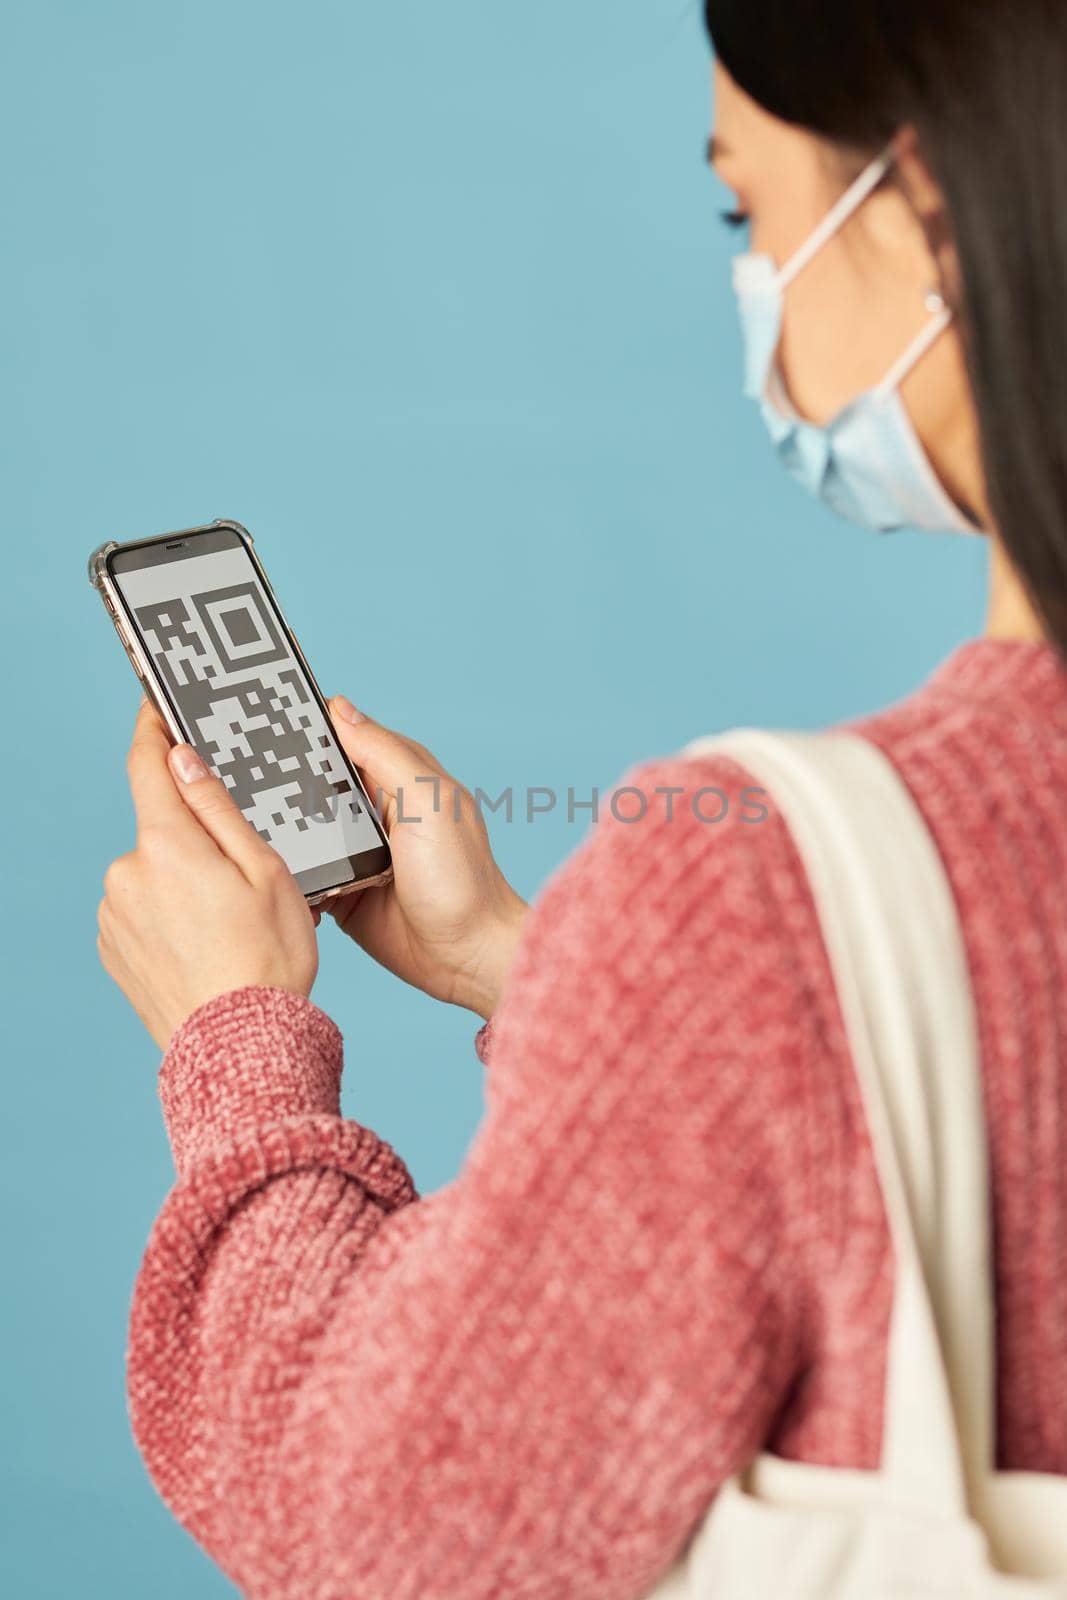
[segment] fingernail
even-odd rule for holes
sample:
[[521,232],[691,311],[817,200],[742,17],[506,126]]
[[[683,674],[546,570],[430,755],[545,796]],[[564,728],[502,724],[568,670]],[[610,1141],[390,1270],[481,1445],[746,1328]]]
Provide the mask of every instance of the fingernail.
[[180,744],[175,746],[172,752],[172,764],[182,782],[190,783],[209,777],[208,769],[195,750],[189,744]]
[[358,724],[367,719],[345,696],[337,696],[335,702],[338,715],[352,724]]

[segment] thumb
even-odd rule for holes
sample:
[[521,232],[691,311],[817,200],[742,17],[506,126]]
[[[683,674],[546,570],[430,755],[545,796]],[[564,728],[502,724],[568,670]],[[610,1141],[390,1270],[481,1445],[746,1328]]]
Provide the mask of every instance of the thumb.
[[364,716],[343,696],[334,696],[329,703],[335,732],[346,754],[360,770],[367,781],[372,800],[376,800],[377,790],[390,800],[395,800],[398,790],[414,793],[416,779],[444,776],[439,764],[424,747]]
[[276,854],[243,815],[222,781],[214,775],[194,748],[189,743],[178,743],[168,752],[168,765],[186,805],[222,852],[251,880],[262,867],[265,859]]

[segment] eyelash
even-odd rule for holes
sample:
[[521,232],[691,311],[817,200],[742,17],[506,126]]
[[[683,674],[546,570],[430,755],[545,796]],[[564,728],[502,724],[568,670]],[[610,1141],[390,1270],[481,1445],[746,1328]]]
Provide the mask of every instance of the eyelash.
[[732,229],[741,229],[749,223],[749,214],[739,209],[728,209],[720,211],[720,217],[724,224]]

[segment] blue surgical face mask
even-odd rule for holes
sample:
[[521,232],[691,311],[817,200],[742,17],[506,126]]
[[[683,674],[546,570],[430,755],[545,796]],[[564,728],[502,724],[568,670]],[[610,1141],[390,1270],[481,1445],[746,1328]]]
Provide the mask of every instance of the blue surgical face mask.
[[784,290],[870,194],[894,162],[889,149],[870,164],[786,265],[779,270],[770,256],[750,253],[735,258],[734,285],[738,300],[745,351],[745,394],[757,400],[779,457],[792,476],[839,515],[865,528],[885,533],[904,527],[974,534],[982,532],[954,504],[937,477],[917,435],[899,391],[900,383],[951,322],[952,314],[936,294],[927,299],[932,318],[877,387],[849,402],[825,427],[801,419],[788,400],[776,358],[781,334]]

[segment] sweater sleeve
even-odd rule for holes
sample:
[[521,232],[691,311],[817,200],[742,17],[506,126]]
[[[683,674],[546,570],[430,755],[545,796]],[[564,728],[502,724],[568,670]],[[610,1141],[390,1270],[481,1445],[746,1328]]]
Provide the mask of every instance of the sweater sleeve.
[[163,1499],[251,1600],[636,1600],[671,1565],[726,1478],[765,1441],[806,1355],[810,1202],[791,1156],[803,1119],[806,986],[776,899],[798,871],[784,826],[773,810],[754,826],[737,803],[715,824],[713,803],[689,801],[712,784],[736,797],[746,778],[732,763],[719,758],[646,764],[626,780],[651,801],[640,820],[605,815],[533,905],[504,998],[479,1048],[486,1062],[486,1113],[459,1176],[421,1199],[400,1157],[370,1130],[340,1117],[341,1034],[312,1002],[277,989],[247,988],[213,999],[184,1022],[161,1064],[161,1094],[178,1176],[153,1230],[134,1291],[127,1361],[134,1435]]

